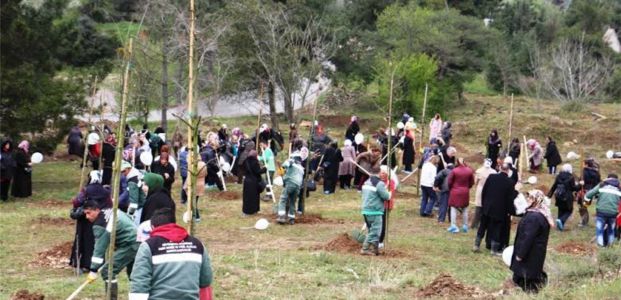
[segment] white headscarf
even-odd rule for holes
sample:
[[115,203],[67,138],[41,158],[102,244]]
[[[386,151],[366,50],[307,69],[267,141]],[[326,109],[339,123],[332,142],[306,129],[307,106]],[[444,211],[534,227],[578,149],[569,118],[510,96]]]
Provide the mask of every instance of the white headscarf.
[[89,184],[101,183],[102,181],[102,176],[100,171],[96,170],[95,171],[91,171],[89,174],[89,178],[90,178]]

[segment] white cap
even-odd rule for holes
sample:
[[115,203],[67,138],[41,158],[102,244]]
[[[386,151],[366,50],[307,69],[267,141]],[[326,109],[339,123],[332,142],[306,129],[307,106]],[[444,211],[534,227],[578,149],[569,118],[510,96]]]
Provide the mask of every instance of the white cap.
[[513,160],[511,156],[506,156],[503,161],[504,165],[505,164],[513,165]]
[[381,165],[380,168],[380,173],[384,173],[388,174],[389,170],[388,171],[388,166],[386,165]]

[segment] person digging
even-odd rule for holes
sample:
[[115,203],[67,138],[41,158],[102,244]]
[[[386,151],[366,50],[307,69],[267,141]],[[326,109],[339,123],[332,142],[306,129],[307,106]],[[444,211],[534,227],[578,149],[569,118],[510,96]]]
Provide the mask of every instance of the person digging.
[[[285,224],[287,215],[292,226],[295,222],[295,201],[300,192],[304,176],[304,168],[301,164],[302,160],[300,154],[297,150],[282,166],[286,171],[283,180],[284,184],[284,188],[278,203],[278,213],[277,222],[280,224]],[[287,205],[288,207],[288,213],[287,210]]]
[[[110,231],[112,227],[112,218],[113,212],[111,208],[101,209],[95,201],[89,200],[84,204],[83,208],[86,218],[93,223],[93,234],[95,238],[95,243],[93,255],[91,261],[90,272],[87,277],[87,282],[94,282],[98,276],[97,270],[102,269],[102,279],[107,283],[109,279],[108,276],[108,262],[104,262],[104,258],[109,246],[110,238]],[[111,289],[111,299],[116,300],[118,295],[118,284],[115,278],[123,268],[127,268],[128,279],[130,277],[133,264],[139,245],[136,241],[136,228],[133,221],[122,211],[117,211],[117,216],[118,220],[116,228],[116,234],[113,270],[113,275]]]
[[380,171],[379,176],[372,176],[366,181],[362,187],[362,213],[365,222],[368,229],[368,233],[362,247],[361,252],[362,255],[379,255],[379,249],[378,247],[379,239],[382,229],[382,217],[384,214],[384,202],[389,200],[392,194],[388,191],[385,183],[388,177],[388,172],[387,168],[382,168]]

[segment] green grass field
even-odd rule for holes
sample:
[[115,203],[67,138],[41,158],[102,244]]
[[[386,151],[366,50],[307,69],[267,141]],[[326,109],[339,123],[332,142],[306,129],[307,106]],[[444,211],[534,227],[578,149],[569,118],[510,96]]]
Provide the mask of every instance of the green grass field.
[[[332,240],[361,226],[360,195],[355,191],[337,190],[337,194],[326,196],[319,192],[312,193],[306,204],[306,212],[316,217],[313,223],[280,226],[273,223],[272,202],[262,202],[259,216],[241,217],[241,185],[228,183],[229,190],[240,195],[233,200],[227,200],[215,192],[209,192],[200,202],[202,221],[197,227],[197,235],[209,248],[214,274],[214,291],[216,299],[416,299],[419,291],[441,274],[448,274],[461,283],[478,288],[488,297],[519,299],[530,297],[518,290],[505,290],[502,284],[512,275],[501,260],[485,252],[477,254],[471,252],[475,232],[453,234],[447,233],[445,224],[439,225],[435,220],[418,217],[419,198],[411,179],[400,189],[390,221],[386,256],[366,257],[353,252],[332,251],[328,244]],[[40,266],[38,253],[73,240],[74,226],[69,220],[70,199],[76,193],[79,180],[79,162],[49,159],[33,168],[33,197],[22,200],[13,199],[0,205],[0,299],[7,299],[18,290],[24,289],[46,295],[46,299],[64,299],[84,281],[85,275],[77,277],[72,270]],[[549,286],[533,299],[619,299],[621,294],[621,247],[601,250],[590,242],[594,235],[593,219],[587,228],[577,228],[577,214],[570,219],[567,232],[551,231],[545,269],[550,279]],[[588,112],[562,115],[550,104],[538,104],[526,99],[517,99],[514,135],[527,134],[541,139],[548,131],[557,138],[563,155],[570,150],[596,156],[602,163],[602,173],[621,172],[621,164],[603,161],[603,153],[611,147],[619,147],[621,136],[618,116],[594,124]],[[502,99],[494,97],[479,97],[452,111],[451,118],[455,123],[455,142],[461,155],[475,159],[484,148],[483,142],[490,128],[498,126],[504,136],[509,106]],[[101,279],[81,292],[80,299],[103,299],[103,285]],[[270,220],[271,226],[265,231],[250,229],[261,216]],[[126,298],[128,283],[126,276],[121,275],[121,299]],[[549,186],[553,178],[548,175],[540,175],[538,185]],[[334,137],[345,131],[340,124],[328,126]],[[603,105],[594,110],[608,115],[616,107]],[[178,204],[180,183],[175,181],[173,197]],[[606,134],[592,136],[595,127],[607,130]],[[435,297],[453,299],[460,298],[439,293]],[[577,139],[576,144],[565,146],[564,142]],[[179,203],[177,207],[179,216],[184,208]],[[472,161],[473,169],[482,162]],[[234,120],[226,120],[231,129]],[[574,162],[574,170],[578,170],[578,163]]]

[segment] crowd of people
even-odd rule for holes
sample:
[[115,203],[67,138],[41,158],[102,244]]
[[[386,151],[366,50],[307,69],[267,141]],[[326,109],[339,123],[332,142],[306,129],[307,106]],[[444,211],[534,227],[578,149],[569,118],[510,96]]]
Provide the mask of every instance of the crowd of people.
[[[419,215],[423,218],[435,218],[439,224],[449,223],[445,230],[453,234],[476,229],[473,252],[481,252],[482,241],[492,255],[500,255],[510,244],[511,218],[521,217],[517,229],[511,266],[514,282],[525,290],[536,292],[548,279],[543,269],[549,233],[553,227],[563,232],[577,202],[581,218],[578,227],[589,224],[589,203],[596,201],[596,241],[599,246],[610,246],[619,236],[621,191],[617,174],[609,174],[602,182],[598,163],[592,158],[584,160],[581,176],[577,180],[569,163],[563,164],[556,142],[548,136],[545,151],[534,138],[522,143],[514,138],[505,149],[497,129],[492,129],[487,139],[487,153],[484,161],[467,161],[453,144],[452,125],[436,114],[429,123],[429,139],[419,141],[421,130],[406,112],[394,128],[381,128],[366,138],[362,132],[358,118],[352,115],[340,148],[337,139],[329,136],[318,121],[311,125],[311,135],[307,140],[300,136],[295,124],[290,124],[288,144],[280,132],[264,124],[248,135],[237,127],[229,131],[226,124],[195,137],[197,167],[192,200],[188,199],[190,168],[188,147],[177,130],[169,141],[161,126],[151,133],[146,125],[139,132],[126,125],[125,135],[118,140],[112,129],[92,127],[85,139],[77,126],[68,135],[68,152],[81,158],[85,150],[92,170],[74,200],[70,217],[76,220],[76,231],[70,264],[83,272],[89,272],[88,280],[96,280],[98,270],[107,263],[104,255],[109,243],[113,196],[110,188],[114,155],[118,142],[123,147],[121,169],[114,276],[125,267],[132,281],[130,298],[142,299],[146,293],[150,299],[169,298],[171,291],[164,286],[172,284],[175,295],[206,295],[212,279],[207,252],[200,242],[175,223],[176,197],[183,206],[193,200],[192,219],[200,223],[200,199],[208,189],[226,190],[227,177],[235,177],[242,188],[241,216],[254,215],[261,211],[261,201],[275,201],[276,223],[294,225],[297,217],[304,214],[304,202],[322,181],[323,194],[329,197],[338,189],[357,189],[362,199],[361,212],[367,231],[362,243],[361,255],[378,255],[383,247],[388,215],[394,205],[394,192],[401,181],[418,172],[421,192]],[[1,196],[6,201],[11,181],[13,197],[27,197],[31,195],[29,144],[23,140],[14,151],[11,140],[1,142]],[[516,209],[515,202],[524,185],[526,175],[517,173],[522,154],[529,173],[540,173],[545,159],[555,182],[547,192],[535,189],[524,193],[527,204],[521,212]],[[181,192],[177,197],[171,194],[177,176],[181,183]],[[103,279],[111,282],[112,293],[116,295],[116,280],[104,272]],[[557,218],[552,217],[550,199],[554,199],[558,210]],[[275,185],[283,185],[279,198],[275,194]],[[172,274],[181,269],[188,270],[189,274]],[[473,187],[475,202],[470,203],[470,192]],[[278,153],[286,153],[282,162],[278,162]],[[472,169],[470,164],[483,164],[477,170]],[[395,169],[402,169],[401,180]]]

